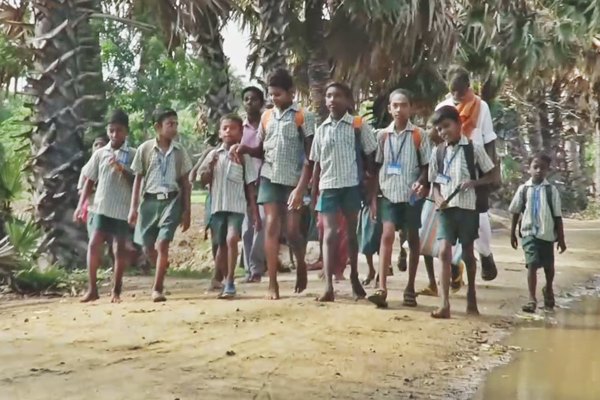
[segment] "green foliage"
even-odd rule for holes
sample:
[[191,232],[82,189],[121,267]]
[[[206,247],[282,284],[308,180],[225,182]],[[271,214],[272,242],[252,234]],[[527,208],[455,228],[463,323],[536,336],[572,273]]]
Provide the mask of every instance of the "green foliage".
[[64,269],[56,267],[52,267],[42,271],[36,267],[32,267],[21,270],[15,274],[15,282],[20,291],[26,293],[43,293],[52,290],[57,290],[65,287],[69,281],[69,275]]
[[30,219],[28,220],[13,218],[5,223],[5,229],[11,243],[14,247],[17,253],[23,262],[28,265],[33,265],[34,262],[39,252],[43,234],[40,228],[36,225],[34,221]]

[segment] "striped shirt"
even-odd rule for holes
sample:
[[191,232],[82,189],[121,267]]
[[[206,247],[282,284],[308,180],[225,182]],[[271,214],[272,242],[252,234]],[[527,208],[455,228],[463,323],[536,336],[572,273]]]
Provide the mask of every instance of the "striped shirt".
[[[177,152],[181,158],[182,166],[182,176],[186,176],[192,168],[192,162],[187,152],[180,143],[173,141],[167,151],[163,152],[159,147],[156,139],[151,139],[140,146],[139,152],[137,151],[131,167],[136,175],[144,175],[144,193],[165,193],[178,191],[179,187],[177,173],[177,161],[176,163]],[[142,147],[148,146],[147,142],[152,142],[152,150],[150,159],[147,168],[144,164]]]
[[[338,121],[333,120],[330,115],[317,130],[312,146],[310,156],[311,160],[320,164],[321,172],[319,183],[319,190],[334,189],[356,186],[359,184],[356,144],[356,134],[353,125],[354,117],[347,113]],[[372,130],[368,125],[363,123],[360,134],[361,148],[365,155],[370,155],[376,150],[377,144]]]
[[[246,118],[243,123],[243,134],[242,139],[240,143],[249,147],[254,148],[260,146],[260,138],[258,135],[258,128],[255,128]],[[262,160],[258,158],[252,158],[253,163],[256,171],[258,175],[258,173],[262,164]]]
[[97,183],[93,206],[93,212],[111,218],[122,220],[127,220],[131,200],[132,188],[132,184],[123,173],[116,170],[110,163],[113,158],[126,167],[129,168],[136,153],[136,149],[128,147],[125,142],[118,150],[113,149],[109,144],[93,153],[88,165],[84,170],[85,177],[90,180]]
[[[437,151],[432,151],[431,159],[429,165],[429,180],[434,184],[438,176],[445,175],[449,177],[450,181],[446,184],[440,184],[440,190],[442,195],[446,200],[462,183],[471,180],[466,160],[464,147],[469,144],[469,140],[465,136],[461,136],[460,141],[455,145],[448,145],[443,163],[444,171],[438,171],[437,158]],[[468,210],[476,210],[476,196],[474,188],[463,191],[461,191],[449,202],[448,207],[456,207]],[[494,164],[481,144],[473,143],[474,157],[475,166],[480,168],[485,174],[494,168]],[[446,145],[442,143],[441,146]]]
[[[263,142],[264,158],[261,175],[274,183],[289,186],[297,186],[300,177],[305,156],[304,143],[300,138],[294,115],[301,109],[294,103],[287,109],[282,111],[275,107],[272,112],[272,116],[263,130],[262,123],[259,127],[259,136]],[[302,126],[302,130],[305,138],[313,136],[315,132],[315,115],[304,110],[304,122]]]
[[[378,146],[376,156],[376,162],[381,165],[379,176],[379,183],[382,194],[392,203],[400,203],[409,201],[411,187],[417,180],[420,174],[419,161],[417,157],[417,151],[413,137],[412,137],[415,126],[409,121],[404,131],[399,133],[395,129],[394,123],[387,127],[378,131],[377,136],[377,140]],[[428,139],[421,129],[420,158],[423,167],[427,165],[431,156],[431,147]],[[387,167],[393,164],[400,164],[400,174],[391,174]]]
[[213,178],[210,184],[211,207],[210,214],[214,214],[218,212],[231,212],[245,214],[247,210],[247,202],[244,189],[244,183],[249,184],[256,181],[258,176],[251,157],[244,155],[244,166],[235,162],[229,158],[229,150],[222,145],[209,153],[200,169],[205,171],[217,152],[218,159],[214,167],[213,174]]
[[[551,210],[547,196],[546,187],[551,184],[546,180],[537,186],[531,179],[524,184],[519,186],[509,207],[509,211],[514,214],[522,214],[521,227],[521,233],[522,237],[533,236],[541,240],[552,242],[556,241],[555,223],[553,218],[562,216],[560,194],[556,187],[552,186],[552,192],[553,210]],[[526,205],[523,204],[523,191],[526,190]],[[554,216],[551,214],[554,210]]]
[[[87,179],[86,176],[87,171],[90,167],[90,164],[91,158],[84,166],[81,171],[77,186],[77,189],[79,193],[81,192],[85,184]],[[93,203],[94,203],[94,199],[95,187],[93,187],[91,192],[88,198],[88,211],[90,212],[94,212]]]

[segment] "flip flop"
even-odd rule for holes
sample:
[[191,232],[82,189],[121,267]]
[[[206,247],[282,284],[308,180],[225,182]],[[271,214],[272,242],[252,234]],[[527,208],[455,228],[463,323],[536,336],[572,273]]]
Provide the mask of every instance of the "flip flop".
[[369,285],[374,278],[374,276],[372,277],[369,276],[363,280],[362,283],[364,286]]
[[403,295],[403,305],[407,307],[415,307],[417,306],[416,295],[414,292],[407,292],[405,291]]
[[532,301],[529,301],[527,304],[522,307],[522,311],[528,313],[535,313],[537,306],[536,302]]
[[388,304],[386,300],[387,295],[386,291],[382,290],[376,290],[375,293],[367,297],[368,301],[369,301],[377,306],[377,308],[387,308]]
[[236,291],[235,284],[226,284],[224,289],[222,293],[217,297],[220,299],[230,299],[235,297],[236,295]]
[[435,290],[428,286],[421,290],[415,295],[419,296],[423,296],[438,297],[438,294],[437,289]]
[[545,285],[542,289],[542,293],[544,298],[544,308],[547,309],[553,309],[555,306],[555,299],[553,294],[549,295],[546,287]]

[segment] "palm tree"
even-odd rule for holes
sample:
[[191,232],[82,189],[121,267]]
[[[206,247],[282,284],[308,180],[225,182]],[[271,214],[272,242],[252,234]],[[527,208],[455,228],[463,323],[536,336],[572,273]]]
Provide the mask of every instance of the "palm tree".
[[30,136],[33,156],[31,163],[35,210],[37,220],[49,239],[49,262],[72,268],[85,266],[86,236],[84,228],[72,222],[72,216],[78,200],[76,185],[87,152],[86,139],[99,134],[103,128],[103,119],[106,107],[102,76],[98,36],[90,23],[89,16],[99,10],[99,0],[31,0],[35,25],[34,36],[31,41],[35,62],[35,68],[28,80],[30,94],[35,96],[33,124],[34,128]]

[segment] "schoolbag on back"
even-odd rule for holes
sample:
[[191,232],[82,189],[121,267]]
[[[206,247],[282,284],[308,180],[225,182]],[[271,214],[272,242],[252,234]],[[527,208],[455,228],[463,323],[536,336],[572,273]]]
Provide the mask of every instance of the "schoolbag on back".
[[[304,134],[303,127],[305,118],[304,117],[304,108],[299,108],[295,113],[294,118],[298,133],[300,142],[303,148],[304,149]],[[264,133],[266,131],[267,127],[273,116],[274,109],[272,108],[266,110],[263,114],[261,118],[261,125]],[[304,157],[308,159],[309,154],[304,154]],[[305,152],[303,149],[303,153]]]
[[[546,199],[551,212],[551,216],[555,219],[555,213],[553,201],[553,194],[552,185],[547,185],[545,186],[546,194]],[[521,211],[522,215],[525,212],[527,200],[527,195],[530,187],[529,186],[525,186],[521,193],[522,210]]]
[[[419,168],[420,167],[424,166],[423,165],[420,152],[422,140],[422,134],[421,130],[417,127],[414,127],[411,134],[414,145],[416,150],[416,155]],[[383,145],[388,140],[390,133],[387,129],[384,133],[383,140]]]
[[[474,148],[471,140],[467,145],[461,146],[463,148],[465,159],[471,180],[477,180],[479,176],[483,175],[482,171],[478,167],[475,163],[474,152]],[[488,212],[489,208],[489,197],[491,190],[490,185],[481,185],[474,188],[476,196],[476,211],[480,213]],[[443,171],[443,165],[446,153],[447,145],[445,142],[438,145],[436,149],[436,158],[438,171]]]

